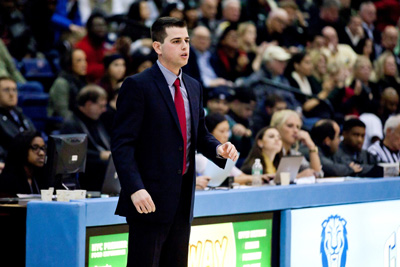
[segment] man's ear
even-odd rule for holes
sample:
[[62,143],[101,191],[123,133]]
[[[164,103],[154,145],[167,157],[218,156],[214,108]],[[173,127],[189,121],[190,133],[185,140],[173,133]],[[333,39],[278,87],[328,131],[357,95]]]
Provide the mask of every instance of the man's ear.
[[152,44],[152,46],[155,51],[158,55],[159,55],[163,54],[161,52],[161,43],[157,41],[154,41]]

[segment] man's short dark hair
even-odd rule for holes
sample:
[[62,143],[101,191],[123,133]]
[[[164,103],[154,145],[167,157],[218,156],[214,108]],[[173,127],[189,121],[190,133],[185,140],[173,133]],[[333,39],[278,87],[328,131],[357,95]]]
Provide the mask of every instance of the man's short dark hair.
[[152,40],[158,42],[163,43],[167,35],[166,32],[166,28],[176,27],[179,28],[185,28],[187,23],[183,20],[172,17],[161,17],[156,20],[153,24],[151,28],[151,32]]
[[9,76],[0,76],[0,82],[7,80],[9,81],[13,81],[15,83],[17,82],[12,78]]
[[334,139],[335,135],[334,125],[334,121],[327,119],[323,119],[314,124],[310,132],[311,137],[314,142],[317,146],[322,146],[324,141],[326,137],[328,137],[332,140]]
[[351,118],[353,119],[346,120],[343,125],[343,132],[349,131],[353,128],[355,127],[359,127],[366,128],[366,125],[360,120],[355,118]]
[[107,94],[105,90],[101,87],[97,85],[92,84],[86,86],[81,89],[77,96],[77,102],[78,106],[84,106],[86,102],[90,101],[94,103],[95,103],[101,98],[107,99]]
[[264,101],[266,107],[271,107],[271,108],[275,107],[276,104],[280,102],[285,102],[286,104],[286,102],[281,96],[274,94],[270,95],[265,99],[265,103]]
[[235,89],[235,92],[233,96],[231,97],[232,101],[237,100],[242,103],[251,103],[251,101],[256,101],[256,97],[254,92],[251,88],[243,87],[239,87]]

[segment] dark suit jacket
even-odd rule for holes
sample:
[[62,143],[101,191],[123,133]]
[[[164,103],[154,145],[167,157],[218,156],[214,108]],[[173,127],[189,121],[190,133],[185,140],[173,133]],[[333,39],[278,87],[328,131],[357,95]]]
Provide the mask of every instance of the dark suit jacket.
[[64,122],[64,124],[60,132],[63,134],[67,134],[82,133],[87,134],[88,138],[87,160],[86,163],[85,173],[79,175],[79,180],[81,188],[92,191],[101,191],[103,183],[108,162],[101,160],[100,155],[101,151],[110,150],[109,136],[100,120],[94,121],[86,117],[82,112],[75,110],[72,118]]
[[[171,222],[175,215],[179,202],[181,192],[183,156],[183,140],[176,111],[172,97],[166,81],[158,65],[154,64],[151,68],[139,74],[127,78],[122,85],[117,103],[117,111],[114,121],[111,149],[115,165],[122,187],[116,213],[120,215],[133,218],[137,220],[151,222]],[[192,217],[195,180],[194,168],[195,164],[194,150],[197,149],[201,153],[212,160],[221,167],[225,166],[226,160],[216,159],[216,148],[219,143],[207,130],[204,124],[204,112],[202,102],[202,89],[199,83],[187,75],[183,74],[182,78],[189,96],[191,119],[191,138],[190,167],[185,178],[190,177],[191,181],[191,188],[186,188],[190,193],[191,199],[186,199],[191,208],[189,221]],[[136,210],[130,197],[134,193],[141,189],[147,189],[155,204],[156,212],[148,214],[139,214]]]
[[18,117],[20,122],[19,125],[13,118],[9,111],[3,108],[0,108],[0,161],[4,161],[11,144],[16,135],[23,131],[36,131],[35,127],[29,118],[23,114],[21,109],[18,106],[12,109]]

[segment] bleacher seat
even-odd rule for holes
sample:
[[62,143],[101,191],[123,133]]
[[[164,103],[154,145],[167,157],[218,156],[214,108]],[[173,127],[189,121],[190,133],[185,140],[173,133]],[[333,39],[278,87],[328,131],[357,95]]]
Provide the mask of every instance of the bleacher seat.
[[47,112],[47,108],[49,100],[49,95],[46,93],[38,93],[32,94],[25,93],[27,94],[20,94],[18,98],[18,104],[22,109],[24,114],[30,118],[34,124],[37,130],[43,132],[45,131],[48,119]]
[[48,59],[42,58],[39,59],[35,58],[24,58],[23,60],[22,58],[22,63],[23,75],[27,78],[48,77],[52,77],[55,75],[52,71],[51,66],[47,60]]

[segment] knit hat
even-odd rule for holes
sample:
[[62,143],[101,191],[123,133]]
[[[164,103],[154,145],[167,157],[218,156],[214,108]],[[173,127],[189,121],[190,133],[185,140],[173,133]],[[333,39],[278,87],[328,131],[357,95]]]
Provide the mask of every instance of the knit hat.
[[118,59],[124,59],[124,57],[122,55],[118,54],[112,54],[105,56],[103,60],[104,68],[107,70],[110,64],[114,61]]

